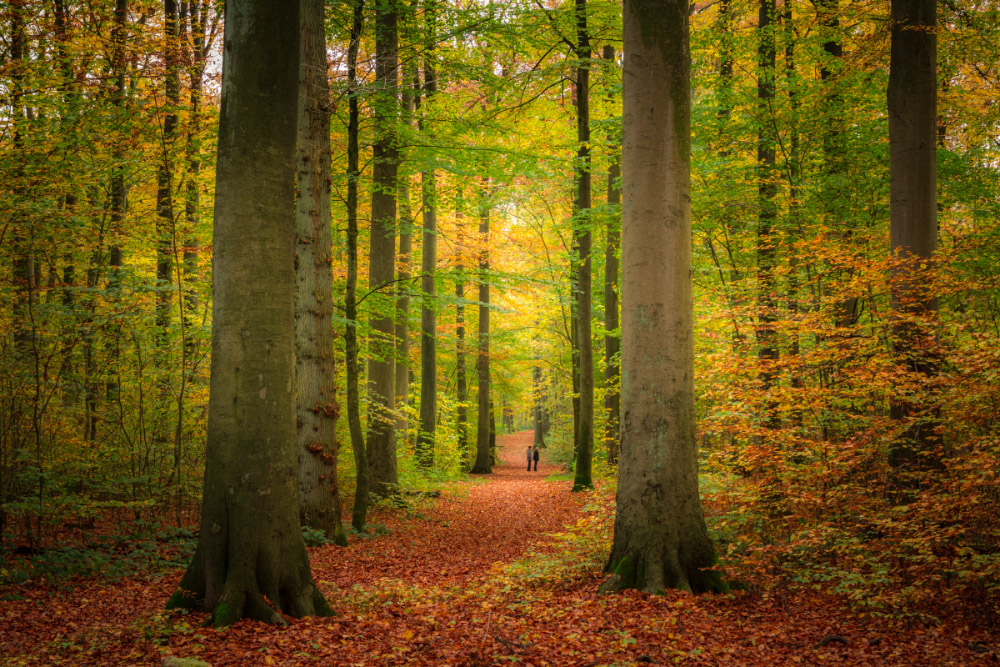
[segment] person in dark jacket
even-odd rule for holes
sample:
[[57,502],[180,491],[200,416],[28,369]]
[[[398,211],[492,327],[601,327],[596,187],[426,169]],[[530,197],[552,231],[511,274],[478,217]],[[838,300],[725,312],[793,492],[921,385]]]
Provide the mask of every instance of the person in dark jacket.
[[[540,457],[539,452],[539,448],[534,446],[532,458],[534,462],[534,470],[537,471],[538,462]],[[530,464],[529,467],[530,470]]]

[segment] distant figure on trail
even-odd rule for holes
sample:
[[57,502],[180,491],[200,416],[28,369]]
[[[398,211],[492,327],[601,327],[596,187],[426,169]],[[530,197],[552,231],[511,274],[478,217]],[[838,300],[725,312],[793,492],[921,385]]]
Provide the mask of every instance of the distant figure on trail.
[[[538,462],[540,457],[538,447],[534,447],[532,456],[534,463],[534,470],[537,471]],[[529,463],[529,470],[530,468],[530,461]]]
[[533,447],[530,445],[528,445],[526,453],[527,455],[527,471],[531,471],[532,462],[533,458]]

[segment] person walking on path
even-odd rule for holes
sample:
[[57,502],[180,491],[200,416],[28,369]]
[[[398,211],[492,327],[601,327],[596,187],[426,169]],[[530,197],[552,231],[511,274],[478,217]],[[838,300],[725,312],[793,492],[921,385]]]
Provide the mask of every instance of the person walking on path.
[[[534,470],[537,471],[538,462],[540,457],[538,447],[534,447],[532,458],[534,462]],[[530,461],[529,463],[529,470],[530,468]]]
[[533,447],[530,445],[528,445],[526,453],[527,455],[527,471],[531,471],[532,462],[533,458]]

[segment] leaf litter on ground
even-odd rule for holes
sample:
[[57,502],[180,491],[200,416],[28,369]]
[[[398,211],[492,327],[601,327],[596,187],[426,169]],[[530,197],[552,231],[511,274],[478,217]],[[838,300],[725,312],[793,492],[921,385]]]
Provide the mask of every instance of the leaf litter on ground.
[[47,665],[160,665],[167,656],[194,658],[215,666],[276,665],[449,665],[460,667],[508,665],[584,667],[638,665],[956,665],[987,664],[996,660],[997,643],[989,633],[962,625],[909,625],[859,614],[836,595],[810,590],[694,597],[685,593],[598,595],[613,519],[613,498],[608,488],[573,495],[569,481],[550,479],[559,469],[543,461],[537,472],[522,470],[521,456],[532,434],[519,433],[501,437],[502,462],[486,482],[445,489],[440,498],[425,501],[418,512],[397,508],[381,508],[372,519],[386,528],[370,539],[355,539],[346,549],[331,545],[309,549],[313,576],[338,615],[330,618],[291,619],[287,628],[245,621],[223,631],[200,627],[205,615],[164,613],[163,606],[180,579],[181,568],[162,576],[128,577],[113,583],[94,577],[77,579],[71,589],[29,583],[0,590],[0,667]]

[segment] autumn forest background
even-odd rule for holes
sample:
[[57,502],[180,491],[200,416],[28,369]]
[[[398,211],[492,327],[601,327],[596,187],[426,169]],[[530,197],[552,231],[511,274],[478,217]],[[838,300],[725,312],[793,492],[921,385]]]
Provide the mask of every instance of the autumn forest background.
[[[213,228],[226,8],[212,0],[10,0],[0,5],[0,613],[11,634],[0,642],[0,664],[149,664],[165,655],[193,655],[217,664],[699,664],[783,664],[840,659],[845,664],[963,664],[995,659],[1000,567],[1000,5],[990,0],[923,2],[933,16],[917,32],[934,42],[935,194],[930,250],[909,255],[890,241],[890,65],[893,23],[882,0],[710,0],[690,4],[690,127],[695,406],[701,503],[728,595],[598,596],[612,542],[619,456],[621,321],[623,6],[616,1],[303,0],[297,117],[295,249],[299,516],[315,578],[336,619],[294,621],[286,631],[244,621],[228,631],[198,630],[201,615],[163,611],[194,551],[203,510],[213,318]],[[541,449],[542,468],[535,479],[519,468],[531,442]]]

